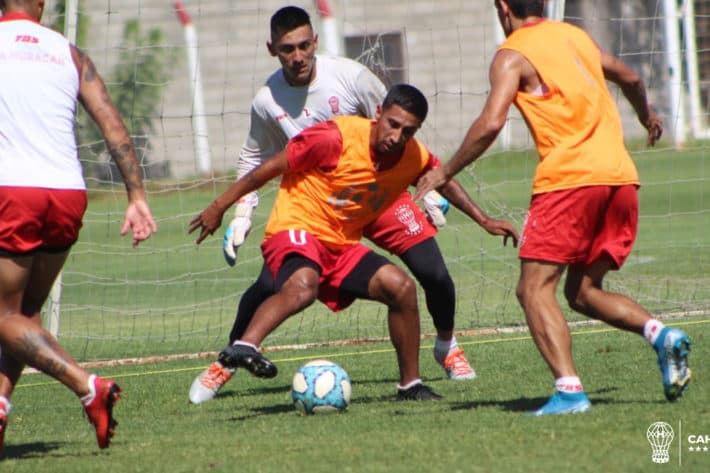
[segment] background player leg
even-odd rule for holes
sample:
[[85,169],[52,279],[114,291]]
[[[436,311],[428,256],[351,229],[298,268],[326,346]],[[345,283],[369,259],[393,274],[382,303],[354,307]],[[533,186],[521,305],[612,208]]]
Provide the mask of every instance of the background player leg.
[[519,301],[525,313],[527,323],[536,346],[554,375],[556,392],[542,407],[531,414],[536,415],[544,415],[583,412],[589,410],[591,406],[577,374],[572,355],[572,338],[565,318],[556,298],[556,289],[565,268],[563,264],[529,260],[522,260],[520,278],[516,292]]
[[[243,294],[239,303],[234,323],[229,336],[229,345],[241,338],[260,304],[269,297],[274,294],[273,279],[267,267],[263,265],[261,272],[257,280]],[[215,360],[193,380],[189,393],[189,400],[194,404],[199,404],[214,399],[222,388],[234,375],[236,368],[226,368],[219,361]]]
[[437,333],[434,349],[434,358],[444,369],[451,380],[464,380],[476,378],[476,374],[466,358],[463,350],[458,345],[454,334],[456,295],[454,283],[446,266],[440,250],[434,238],[429,238],[412,247],[402,254],[400,258],[410,270],[424,290],[427,308],[432,317]]
[[673,401],[680,397],[687,388],[691,375],[688,365],[688,357],[690,346],[690,340],[684,332],[678,329],[667,327],[661,322],[653,317],[640,305],[625,295],[609,292],[602,289],[603,278],[610,270],[615,269],[615,264],[609,257],[603,257],[584,270],[569,270],[565,286],[565,295],[571,308],[589,317],[597,319],[615,327],[639,334],[645,337],[657,353],[657,360],[662,376],[664,392],[668,400]]

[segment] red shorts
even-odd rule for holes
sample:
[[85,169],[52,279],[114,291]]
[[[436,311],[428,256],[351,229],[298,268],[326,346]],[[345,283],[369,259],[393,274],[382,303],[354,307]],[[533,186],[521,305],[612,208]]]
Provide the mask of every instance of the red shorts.
[[339,251],[334,251],[327,248],[317,239],[303,230],[286,230],[275,234],[263,242],[261,246],[265,264],[275,279],[287,255],[295,253],[300,254],[318,264],[321,270],[318,299],[334,312],[347,308],[356,298],[340,292],[340,286],[367,253],[373,251],[361,244],[356,244]]
[[417,244],[437,235],[437,229],[428,219],[423,211],[415,203],[410,193],[405,191],[386,211],[364,229],[364,236],[381,248],[399,256]]
[[617,269],[621,267],[631,251],[637,234],[638,212],[638,193],[636,185],[622,186],[589,186],[534,195],[524,223],[520,244],[519,257],[523,259],[539,260],[566,264],[581,268],[589,266],[605,254],[613,260]]
[[87,203],[87,198],[85,190],[74,190],[0,186],[0,251],[7,254],[23,254],[38,250],[55,251],[63,251],[68,249],[76,242]]

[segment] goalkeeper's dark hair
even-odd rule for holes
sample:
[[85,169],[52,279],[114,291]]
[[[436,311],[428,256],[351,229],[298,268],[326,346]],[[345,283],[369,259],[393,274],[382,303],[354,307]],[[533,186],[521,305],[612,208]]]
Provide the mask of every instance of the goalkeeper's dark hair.
[[[532,16],[538,16],[542,17],[544,14],[544,10],[545,0],[505,0],[514,16],[521,19]],[[499,4],[500,0],[496,0],[496,4]]]
[[271,38],[272,42],[276,42],[283,34],[305,25],[312,26],[309,14],[301,8],[294,6],[287,6],[281,8],[272,15],[270,23]]
[[428,113],[428,102],[426,98],[420,90],[413,86],[408,84],[396,84],[390,88],[382,104],[382,109],[386,110],[394,105],[398,105],[408,112],[413,114],[423,123]]

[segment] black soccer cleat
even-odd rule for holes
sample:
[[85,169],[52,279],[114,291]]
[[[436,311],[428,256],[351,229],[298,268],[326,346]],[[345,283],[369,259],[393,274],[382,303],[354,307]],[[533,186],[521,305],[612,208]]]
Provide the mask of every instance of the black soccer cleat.
[[444,398],[427,386],[421,383],[418,383],[405,390],[401,389],[398,389],[397,398],[398,401],[412,400],[416,401],[421,400],[440,400]]
[[246,369],[253,375],[262,378],[272,378],[276,376],[278,372],[277,367],[255,349],[247,345],[236,344],[228,346],[220,352],[218,359],[223,366],[230,368],[236,368],[240,367]]

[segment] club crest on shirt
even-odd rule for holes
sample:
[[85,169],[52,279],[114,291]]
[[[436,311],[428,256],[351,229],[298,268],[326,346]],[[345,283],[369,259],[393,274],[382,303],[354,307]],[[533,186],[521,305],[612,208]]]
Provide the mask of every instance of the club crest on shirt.
[[409,205],[405,204],[401,204],[395,211],[395,215],[398,220],[406,227],[405,233],[410,236],[420,234],[423,230],[423,226],[416,220],[416,215]]
[[329,106],[330,104],[331,112],[334,114],[338,114],[340,110],[339,107],[339,98],[336,96],[331,96],[328,100]]

